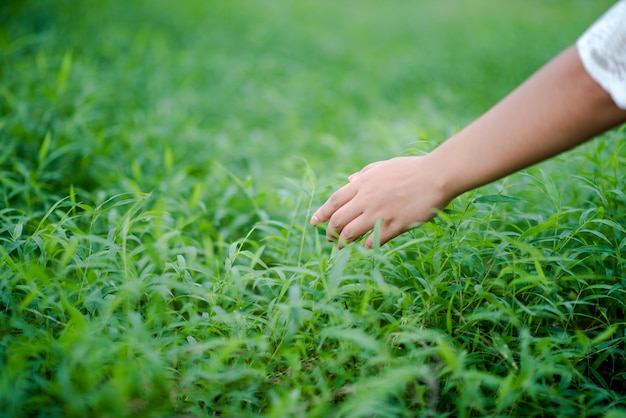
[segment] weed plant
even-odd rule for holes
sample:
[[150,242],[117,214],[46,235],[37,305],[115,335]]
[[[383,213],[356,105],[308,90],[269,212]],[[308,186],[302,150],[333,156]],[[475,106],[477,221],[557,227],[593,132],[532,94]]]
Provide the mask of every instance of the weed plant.
[[619,128],[565,155],[460,197],[432,222],[370,251],[356,244],[339,251],[325,241],[323,232],[307,225],[313,209],[365,163],[403,153],[423,154],[492,104],[582,32],[611,2],[434,1],[412,2],[250,1],[8,1],[0,6],[0,416],[117,416],[410,417],[522,416],[619,417],[626,413],[626,132]]

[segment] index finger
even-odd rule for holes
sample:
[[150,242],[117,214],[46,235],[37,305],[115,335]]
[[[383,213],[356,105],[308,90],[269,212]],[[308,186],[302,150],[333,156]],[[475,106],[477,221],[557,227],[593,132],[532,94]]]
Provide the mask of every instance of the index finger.
[[352,184],[349,183],[344,186],[331,195],[328,199],[313,215],[310,222],[312,226],[316,226],[321,223],[327,222],[334,213],[353,198],[356,194],[356,187]]

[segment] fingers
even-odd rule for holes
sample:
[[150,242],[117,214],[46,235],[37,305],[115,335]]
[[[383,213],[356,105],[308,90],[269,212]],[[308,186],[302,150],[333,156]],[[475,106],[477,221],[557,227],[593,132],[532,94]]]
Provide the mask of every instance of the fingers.
[[341,249],[345,244],[353,241],[361,236],[371,228],[363,223],[363,219],[358,219],[363,212],[359,205],[354,203],[354,199],[356,195],[356,188],[344,186],[344,187],[331,196],[325,204],[316,211],[312,218],[311,223],[315,225],[322,222],[329,221],[326,230],[326,239],[331,242],[338,241]]
[[378,161],[369,164],[359,171],[354,173],[348,177],[348,181],[352,182],[356,180],[360,177],[360,175],[364,173],[378,165],[384,162],[385,161]]
[[[372,223],[364,216],[362,211],[350,208],[351,205],[346,205],[342,210],[337,212],[331,217],[326,230],[326,238],[330,241],[337,241],[337,247],[342,248],[347,244],[360,238],[368,231],[372,228]],[[349,209],[344,211],[344,208]]]
[[[379,245],[383,245],[391,239],[405,231],[396,227],[394,223],[387,223],[383,221],[380,225],[378,233]],[[375,233],[373,233],[368,236],[363,245],[369,249],[373,248],[376,238],[377,238]]]
[[354,241],[362,236],[373,228],[374,222],[362,216],[363,210],[356,197],[358,187],[348,184],[336,192],[328,199],[326,203],[319,208],[311,218],[311,223],[314,227],[321,223],[328,222],[326,229],[326,237],[329,242],[338,242],[338,247],[343,248],[346,244]]
[[316,226],[321,223],[327,222],[336,211],[347,203],[355,196],[357,189],[348,184],[335,192],[313,215],[310,222],[312,226]]
[[[348,220],[346,223],[343,213],[338,212],[331,217],[327,230],[327,239],[331,242],[337,241],[337,247],[340,249],[349,243],[358,239],[374,229],[378,219],[374,219],[367,216],[360,212],[354,217],[352,211],[347,215]],[[396,236],[407,230],[401,228],[397,222],[385,222],[383,219],[378,229],[378,233],[371,233],[366,239],[364,243],[365,247],[370,249],[374,247],[375,239],[379,239],[379,245],[383,245]],[[337,221],[334,220],[337,216]]]
[[[339,249],[363,236],[374,228],[377,219],[363,213],[363,209],[357,198],[347,202],[333,213],[331,215],[326,228],[326,237],[329,242],[336,242]],[[380,228],[380,244],[382,245],[403,231],[398,229],[395,222],[382,222]],[[365,246],[368,248],[373,248],[373,234],[366,239]]]

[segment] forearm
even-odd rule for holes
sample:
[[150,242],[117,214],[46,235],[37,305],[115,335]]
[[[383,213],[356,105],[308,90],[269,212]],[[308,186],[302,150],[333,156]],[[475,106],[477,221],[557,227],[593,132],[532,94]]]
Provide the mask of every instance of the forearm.
[[489,111],[436,149],[428,156],[442,188],[451,198],[464,192],[498,179],[569,149],[593,137],[626,121],[626,111],[619,109],[608,95],[587,73],[583,67],[575,47],[570,47],[555,58]]
[[[358,238],[373,228],[377,221],[381,221],[379,235],[381,245],[401,233],[431,219],[437,209],[442,209],[456,196],[555,155],[626,121],[626,111],[619,109],[608,94],[590,77],[582,65],[575,47],[571,47],[551,61],[517,89],[477,120],[424,157],[402,157],[370,164],[350,177],[350,182],[338,190],[312,215],[311,222],[314,226],[328,221],[327,239],[338,242],[339,247]],[[374,243],[374,233],[366,239],[364,246],[371,247]]]

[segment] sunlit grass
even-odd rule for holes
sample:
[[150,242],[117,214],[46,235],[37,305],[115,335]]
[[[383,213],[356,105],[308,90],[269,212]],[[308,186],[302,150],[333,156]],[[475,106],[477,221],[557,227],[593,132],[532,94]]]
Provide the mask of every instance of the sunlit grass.
[[453,416],[622,416],[626,408],[626,212],[624,131],[619,129],[561,157],[460,197],[435,220],[372,251],[355,244],[339,252],[308,221],[313,209],[365,163],[398,154],[424,154],[493,103],[555,53],[570,43],[609,2],[460,2],[365,2],[358,5],[325,1],[184,2],[7,2],[0,9],[0,136],[0,416],[342,416],[346,417]]

